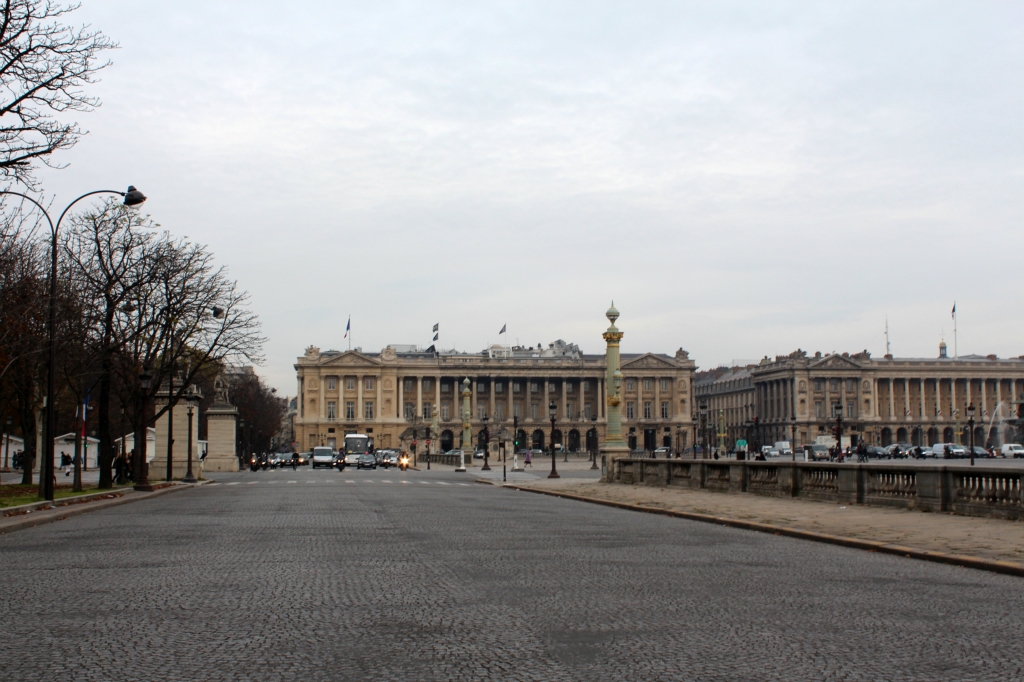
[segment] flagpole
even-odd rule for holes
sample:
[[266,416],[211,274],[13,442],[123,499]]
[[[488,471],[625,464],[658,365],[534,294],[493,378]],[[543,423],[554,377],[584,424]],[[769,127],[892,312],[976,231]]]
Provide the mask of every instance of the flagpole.
[[956,306],[954,301],[953,311],[954,333],[954,356],[955,360],[958,360],[958,348],[957,329]]

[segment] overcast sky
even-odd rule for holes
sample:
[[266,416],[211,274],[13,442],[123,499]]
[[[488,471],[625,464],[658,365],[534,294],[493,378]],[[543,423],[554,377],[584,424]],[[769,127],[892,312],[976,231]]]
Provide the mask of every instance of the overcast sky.
[[122,46],[92,92],[104,100],[98,111],[77,117],[90,136],[55,159],[70,166],[40,176],[58,203],[86,190],[135,184],[150,197],[146,210],[170,232],[206,243],[251,297],[268,339],[263,376],[284,393],[295,393],[293,362],[308,344],[343,350],[345,321],[351,314],[354,345],[375,353],[389,343],[431,344],[431,325],[440,322],[442,347],[473,351],[504,340],[530,345],[562,338],[592,353],[603,352],[604,312],[614,298],[627,352],[688,350],[701,368],[796,350],[884,353],[886,315],[895,356],[935,356],[943,333],[953,352],[952,304],[959,310],[959,353],[1024,354],[1023,269],[1024,2],[736,3],[712,2],[228,2],[84,0],[74,17],[104,31]]

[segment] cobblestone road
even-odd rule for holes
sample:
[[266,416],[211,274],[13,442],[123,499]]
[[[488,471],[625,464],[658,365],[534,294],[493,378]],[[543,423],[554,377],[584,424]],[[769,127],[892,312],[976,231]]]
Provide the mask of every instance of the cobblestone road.
[[783,680],[1024,680],[1024,580],[698,523],[595,506],[479,484],[451,472],[285,471],[219,475],[219,484],[131,504],[0,537],[1,617],[0,679],[7,680]]

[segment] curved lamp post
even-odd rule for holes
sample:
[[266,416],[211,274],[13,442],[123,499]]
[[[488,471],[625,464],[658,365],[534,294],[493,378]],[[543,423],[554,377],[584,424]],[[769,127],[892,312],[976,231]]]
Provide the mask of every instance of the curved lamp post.
[[484,464],[481,470],[484,471],[490,471],[489,462],[489,442],[490,436],[488,426],[489,417],[485,415],[482,417],[484,441],[485,446],[484,449]]
[[970,431],[970,465],[974,467],[975,451],[974,453],[975,442],[974,429],[976,409],[972,403],[968,405],[966,410],[968,417],[968,427]]
[[56,308],[55,304],[57,273],[58,230],[65,216],[76,203],[87,197],[100,194],[112,194],[124,197],[123,205],[130,207],[138,207],[146,201],[146,197],[133,186],[129,186],[127,191],[123,192],[112,190],[97,190],[83,194],[66,206],[55,224],[45,208],[38,201],[23,193],[11,191],[0,191],[0,195],[9,195],[21,197],[33,204],[42,212],[50,227],[51,233],[51,261],[48,302],[47,307],[47,342],[48,346],[47,387],[45,410],[45,434],[43,458],[40,467],[40,474],[42,481],[43,497],[52,502],[54,498],[54,432],[56,427],[54,402],[55,387],[56,343],[55,335],[56,319]]

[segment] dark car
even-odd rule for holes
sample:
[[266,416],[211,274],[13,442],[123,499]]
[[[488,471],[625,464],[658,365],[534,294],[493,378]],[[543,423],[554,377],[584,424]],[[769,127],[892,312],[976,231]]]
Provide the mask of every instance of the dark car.
[[866,453],[868,457],[879,459],[891,459],[891,455],[885,448],[878,446],[866,446]]
[[369,468],[375,470],[377,467],[377,461],[373,454],[360,454],[357,463],[357,469]]

